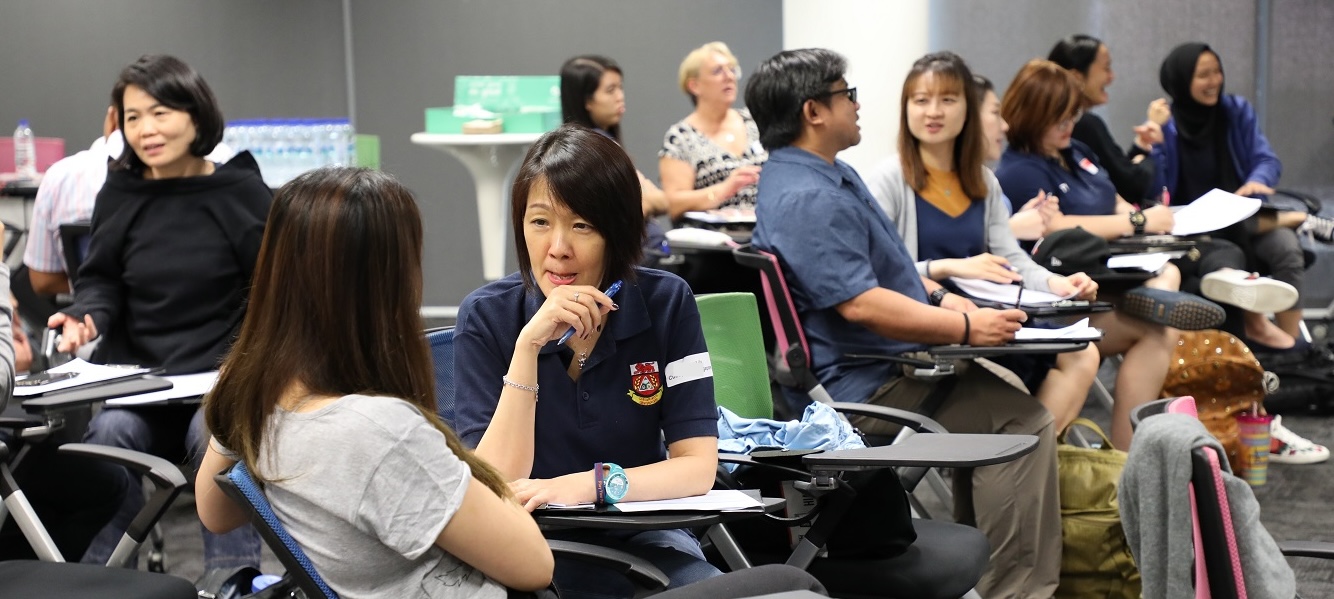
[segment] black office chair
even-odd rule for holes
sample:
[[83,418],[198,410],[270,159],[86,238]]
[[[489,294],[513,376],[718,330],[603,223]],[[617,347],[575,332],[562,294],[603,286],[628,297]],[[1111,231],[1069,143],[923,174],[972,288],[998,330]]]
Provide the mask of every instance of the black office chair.
[[73,290],[78,271],[87,254],[91,238],[91,221],[77,221],[70,223],[64,223],[59,226],[62,249],[70,289]]
[[92,598],[191,599],[196,597],[196,588],[189,581],[165,574],[126,569],[122,567],[186,485],[184,477],[176,466],[161,458],[124,449],[88,444],[67,444],[60,447],[58,453],[104,460],[128,468],[151,481],[155,490],[145,506],[134,519],[106,566],[66,563],[63,556],[13,477],[8,446],[0,443],[0,493],[5,504],[0,512],[10,511],[39,560],[0,561],[0,597],[58,597],[72,599]]

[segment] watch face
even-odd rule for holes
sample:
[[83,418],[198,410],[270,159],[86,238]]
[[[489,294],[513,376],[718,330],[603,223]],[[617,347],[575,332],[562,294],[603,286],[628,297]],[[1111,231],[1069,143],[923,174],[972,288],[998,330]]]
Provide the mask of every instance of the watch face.
[[605,490],[608,497],[618,500],[624,497],[628,490],[628,479],[624,473],[619,472],[610,475],[605,481]]
[[1145,215],[1141,212],[1135,212],[1130,215],[1130,220],[1133,225],[1140,226],[1145,224],[1147,219]]

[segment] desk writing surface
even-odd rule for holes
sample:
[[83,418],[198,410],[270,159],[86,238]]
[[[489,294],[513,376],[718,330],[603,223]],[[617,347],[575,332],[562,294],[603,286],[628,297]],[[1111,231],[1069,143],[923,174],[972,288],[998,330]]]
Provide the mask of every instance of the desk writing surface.
[[1038,437],[1031,435],[978,434],[943,434],[923,433],[914,435],[894,445],[823,452],[802,456],[803,464],[815,470],[855,470],[905,466],[914,467],[981,467],[1006,462],[1033,451],[1036,447]]
[[75,409],[115,398],[170,389],[173,384],[169,381],[151,375],[143,377],[69,389],[22,401],[22,408],[28,413],[40,414],[55,410]]
[[558,510],[538,509],[533,512],[533,517],[540,526],[551,528],[581,528],[635,530],[656,530],[705,526],[777,512],[783,509],[786,503],[782,498],[762,497],[761,501],[764,505],[763,511],[679,512],[602,513],[583,510]]

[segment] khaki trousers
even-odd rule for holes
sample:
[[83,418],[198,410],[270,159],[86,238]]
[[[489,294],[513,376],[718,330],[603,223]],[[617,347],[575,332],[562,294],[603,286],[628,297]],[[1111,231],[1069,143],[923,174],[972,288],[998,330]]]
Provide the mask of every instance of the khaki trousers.
[[[960,363],[956,370],[957,383],[934,414],[927,414],[953,433],[1031,434],[1040,437],[1036,451],[1019,459],[999,465],[956,471],[954,479],[956,521],[978,527],[988,538],[992,548],[990,566],[976,588],[986,599],[1017,598],[1051,598],[1058,584],[1061,564],[1062,542],[1055,439],[1052,417],[1036,400],[975,363]],[[887,382],[870,398],[869,403],[916,412],[934,386],[933,381],[915,379],[906,375]],[[851,422],[868,435],[896,435],[898,426],[865,417],[852,417]]]

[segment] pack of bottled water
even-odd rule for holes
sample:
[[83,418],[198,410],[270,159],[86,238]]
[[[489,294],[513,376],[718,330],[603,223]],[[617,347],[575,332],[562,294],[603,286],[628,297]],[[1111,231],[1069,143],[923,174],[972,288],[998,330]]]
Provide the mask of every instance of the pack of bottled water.
[[350,166],[355,162],[355,132],[348,118],[326,118],[322,119],[260,119],[231,121],[225,129],[223,141],[236,151],[249,150],[255,157],[267,185],[276,188],[308,170],[328,166]]

